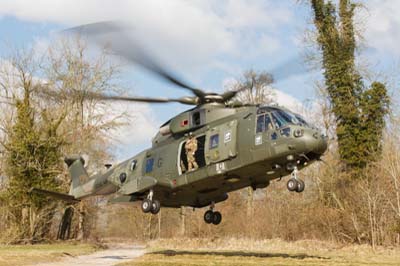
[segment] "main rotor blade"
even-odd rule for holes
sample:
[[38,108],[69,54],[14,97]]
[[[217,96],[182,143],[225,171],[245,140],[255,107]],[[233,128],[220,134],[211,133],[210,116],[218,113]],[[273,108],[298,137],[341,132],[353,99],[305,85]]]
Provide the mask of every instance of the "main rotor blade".
[[248,89],[249,88],[245,86],[242,88],[237,90],[227,91],[221,94],[221,96],[224,102],[227,102],[233,98],[240,92]]
[[277,83],[282,82],[294,76],[301,75],[314,72],[313,71],[313,70],[309,68],[300,55],[296,55],[298,56],[293,56],[284,61],[278,65],[267,71],[269,73],[273,75],[276,84]]
[[197,97],[168,98],[158,98],[142,97],[120,96],[108,95],[100,93],[92,92],[84,91],[86,92],[78,91],[71,91],[66,94],[61,94],[58,92],[51,90],[44,86],[36,91],[41,95],[48,96],[57,99],[73,98],[75,96],[83,97],[85,99],[94,99],[112,101],[119,101],[136,102],[159,103],[164,103],[175,102],[190,105],[197,105],[199,101]]
[[128,60],[141,66],[151,72],[157,75],[165,80],[182,88],[189,90],[199,98],[202,98],[207,94],[203,91],[193,87],[184,82],[175,75],[168,71],[153,59],[133,38],[129,36],[127,30],[133,30],[127,26],[117,22],[107,21],[105,22],[101,22],[83,25],[65,30],[66,33],[73,33],[82,35],[86,35],[100,45],[109,47],[116,54]]
[[198,101],[197,97],[193,97],[171,98],[153,98],[145,97],[115,96],[99,94],[90,94],[89,97],[97,99],[115,101],[120,101],[137,102],[158,103],[164,103],[175,102],[190,105],[196,105]]

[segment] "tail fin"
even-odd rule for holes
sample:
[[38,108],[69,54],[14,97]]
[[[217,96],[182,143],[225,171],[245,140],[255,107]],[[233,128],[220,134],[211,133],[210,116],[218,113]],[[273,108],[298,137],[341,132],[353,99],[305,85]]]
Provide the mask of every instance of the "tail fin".
[[64,160],[68,167],[72,181],[70,191],[68,195],[62,193],[51,191],[46,190],[38,188],[31,188],[29,192],[38,194],[65,201],[71,203],[75,203],[80,201],[80,197],[85,196],[85,194],[81,185],[82,181],[87,180],[89,177],[84,167],[85,162],[83,158],[78,155],[74,155],[66,158]]
[[81,156],[77,155],[71,155],[73,156],[66,157],[64,160],[68,167],[72,181],[71,186],[70,193],[68,194],[73,195],[74,195],[74,190],[78,188],[84,181],[88,180],[89,177],[84,167],[85,162],[83,158]]

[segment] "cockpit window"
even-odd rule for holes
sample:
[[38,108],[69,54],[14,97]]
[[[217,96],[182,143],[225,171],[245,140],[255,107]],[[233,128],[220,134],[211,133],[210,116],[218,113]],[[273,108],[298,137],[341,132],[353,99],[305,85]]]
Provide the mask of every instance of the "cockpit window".
[[290,119],[289,121],[285,116],[281,116],[278,112],[275,111],[271,113],[273,123],[276,128],[280,128],[290,123]]
[[284,127],[288,125],[288,124],[304,126],[309,127],[313,127],[308,123],[306,122],[304,118],[299,115],[286,110],[274,107],[261,107],[257,109],[257,125],[256,132],[258,133],[266,131],[272,129],[276,128],[276,129]]
[[273,128],[273,127],[270,115],[268,114],[266,114],[265,117],[265,129],[268,130],[272,130]]
[[292,113],[288,111],[280,110],[276,110],[271,113],[273,120],[273,122],[277,128],[282,127],[288,124],[292,124],[297,125],[310,127],[310,125],[299,115]]
[[303,118],[299,115],[298,114],[294,114],[299,121],[303,126],[311,127],[310,124],[307,123],[304,119],[305,118]]
[[281,110],[277,110],[278,114],[282,117],[289,123],[295,124],[299,124],[299,122],[297,118],[292,114],[290,112],[286,112]]
[[256,133],[264,132],[265,130],[265,124],[264,115],[259,115],[257,118],[257,124]]
[[270,115],[268,113],[266,114],[262,114],[257,116],[257,124],[256,133],[258,133],[265,132],[265,131],[273,129],[273,127]]

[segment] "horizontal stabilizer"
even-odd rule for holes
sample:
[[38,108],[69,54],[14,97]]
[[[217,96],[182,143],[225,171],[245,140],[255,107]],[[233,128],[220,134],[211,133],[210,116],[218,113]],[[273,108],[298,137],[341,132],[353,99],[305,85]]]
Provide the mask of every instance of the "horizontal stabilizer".
[[77,199],[74,196],[57,192],[45,190],[37,188],[31,188],[30,191],[31,193],[35,193],[50,197],[56,199],[65,201],[69,203],[76,203],[81,201]]

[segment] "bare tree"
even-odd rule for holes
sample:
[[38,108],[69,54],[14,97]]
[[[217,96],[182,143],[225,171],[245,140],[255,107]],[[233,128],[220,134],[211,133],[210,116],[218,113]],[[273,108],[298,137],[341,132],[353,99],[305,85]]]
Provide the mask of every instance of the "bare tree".
[[[123,125],[126,117],[125,113],[110,115],[112,107],[109,103],[90,97],[91,93],[115,92],[119,89],[117,77],[118,73],[118,68],[108,55],[107,50],[102,50],[91,56],[86,43],[83,39],[78,37],[71,39],[61,39],[48,49],[47,57],[44,61],[43,68],[46,74],[46,81],[48,86],[57,97],[52,97],[48,108],[57,109],[57,111],[66,113],[65,121],[62,125],[61,131],[68,143],[63,150],[63,154],[84,154],[90,160],[89,171],[93,172],[102,169],[104,162],[111,160],[110,147],[113,143],[109,131]],[[88,237],[93,226],[90,222],[92,216],[96,214],[96,199],[81,202],[77,209],[77,219],[78,223],[74,230],[78,239]],[[64,174],[64,179],[68,186],[70,181],[68,176]]]
[[271,85],[274,81],[272,75],[264,71],[256,71],[251,69],[243,72],[243,76],[236,80],[231,84],[229,84],[227,90],[238,90],[242,91],[238,93],[234,100],[240,101],[244,103],[253,104],[269,104],[274,102],[274,94]]

